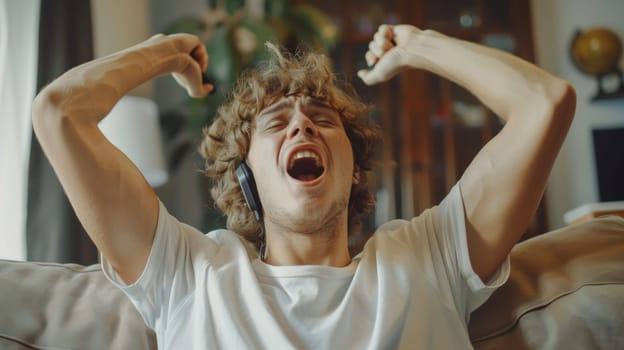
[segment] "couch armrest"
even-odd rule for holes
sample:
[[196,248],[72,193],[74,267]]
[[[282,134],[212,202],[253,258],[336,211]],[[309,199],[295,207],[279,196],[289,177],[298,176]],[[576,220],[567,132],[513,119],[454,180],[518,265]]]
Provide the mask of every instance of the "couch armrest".
[[147,328],[140,316],[123,292],[107,281],[100,269],[99,265],[85,266],[66,264],[20,262],[0,260],[0,349],[156,349],[156,342],[154,332]]
[[509,281],[493,294],[491,298],[471,315],[469,331],[475,349],[603,349],[624,348],[624,254],[624,219],[620,217],[606,217],[563,228],[531,239],[516,245],[511,253],[511,273]]

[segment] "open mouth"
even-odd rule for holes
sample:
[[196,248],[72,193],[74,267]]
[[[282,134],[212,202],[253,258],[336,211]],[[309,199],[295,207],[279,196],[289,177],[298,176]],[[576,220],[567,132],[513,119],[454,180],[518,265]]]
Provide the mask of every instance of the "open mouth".
[[289,162],[287,172],[294,179],[305,182],[312,181],[320,177],[325,172],[319,155],[312,151],[308,150],[302,150],[296,152],[291,158]]

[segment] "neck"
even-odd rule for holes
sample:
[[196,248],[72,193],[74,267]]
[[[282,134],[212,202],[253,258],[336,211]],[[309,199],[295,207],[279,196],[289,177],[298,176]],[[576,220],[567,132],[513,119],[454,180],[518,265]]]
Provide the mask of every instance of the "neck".
[[347,219],[345,215],[333,224],[324,225],[320,229],[309,231],[300,231],[277,224],[269,220],[265,221],[266,235],[266,247],[265,262],[272,265],[321,265],[339,267],[347,266],[351,261],[348,248]]

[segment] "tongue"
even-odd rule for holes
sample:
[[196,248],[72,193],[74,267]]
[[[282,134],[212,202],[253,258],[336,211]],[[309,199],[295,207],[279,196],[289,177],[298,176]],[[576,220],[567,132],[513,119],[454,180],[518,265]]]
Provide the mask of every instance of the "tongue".
[[308,182],[306,181],[311,181],[315,179],[317,177],[313,174],[305,174],[297,177],[298,180]]
[[294,161],[292,165],[288,170],[288,174],[292,177],[300,181],[306,182],[311,181],[317,178],[322,175],[323,171],[323,167],[318,165],[315,159],[311,158],[299,158]]

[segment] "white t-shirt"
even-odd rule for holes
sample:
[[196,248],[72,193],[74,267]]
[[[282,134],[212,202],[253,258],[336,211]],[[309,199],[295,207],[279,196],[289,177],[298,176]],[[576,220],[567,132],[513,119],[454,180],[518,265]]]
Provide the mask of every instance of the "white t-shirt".
[[442,203],[410,221],[394,220],[381,227],[348,266],[341,268],[322,266],[271,266],[259,260],[253,248],[235,233],[227,230],[216,230],[205,235],[172,217],[161,203],[156,232],[150,256],[142,274],[133,285],[125,285],[107,261],[102,264],[105,274],[126,293],[142,315],[147,325],[155,330],[160,349],[437,349],[462,349],[471,348],[466,326],[470,312],[484,302],[495,289],[506,281],[509,273],[509,260],[505,262],[486,286],[473,271],[468,254],[463,206],[459,189],[456,185]]

